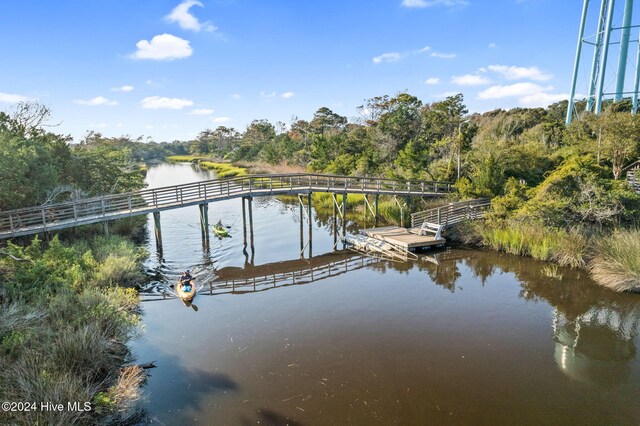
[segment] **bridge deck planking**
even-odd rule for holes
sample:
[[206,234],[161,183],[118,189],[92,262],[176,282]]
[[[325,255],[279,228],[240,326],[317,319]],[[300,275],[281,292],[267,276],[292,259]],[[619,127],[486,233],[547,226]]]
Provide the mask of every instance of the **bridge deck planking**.
[[36,234],[42,232],[58,230],[194,205],[243,197],[254,197],[317,192],[391,195],[402,196],[441,196],[451,191],[451,184],[443,182],[412,182],[400,183],[384,179],[348,177],[329,175],[295,175],[282,175],[250,176],[239,178],[199,182],[113,195],[51,205],[0,212],[0,239]]

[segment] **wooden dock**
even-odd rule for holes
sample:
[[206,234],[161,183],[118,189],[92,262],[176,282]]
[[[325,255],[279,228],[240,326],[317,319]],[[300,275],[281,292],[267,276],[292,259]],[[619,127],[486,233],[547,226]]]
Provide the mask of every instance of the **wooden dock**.
[[361,234],[387,242],[395,246],[408,251],[413,251],[434,246],[443,246],[446,242],[445,238],[436,239],[434,235],[419,235],[420,228],[406,228],[395,226],[382,227],[365,229],[360,230]]

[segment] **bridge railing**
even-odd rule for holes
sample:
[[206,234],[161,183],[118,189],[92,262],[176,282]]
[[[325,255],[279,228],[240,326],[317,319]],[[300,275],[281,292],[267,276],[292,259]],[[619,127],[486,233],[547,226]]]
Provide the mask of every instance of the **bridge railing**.
[[411,214],[411,227],[421,227],[426,222],[442,225],[446,227],[466,220],[470,220],[484,217],[492,202],[488,199],[475,199],[467,201],[454,203]]
[[317,174],[277,174],[275,175],[254,175],[205,181],[103,196],[73,201],[0,212],[0,234],[13,234],[15,230],[38,229],[46,231],[48,226],[71,226],[116,216],[141,214],[144,212],[183,205],[234,197],[284,193],[291,191],[315,191],[365,193],[378,193],[404,195],[430,195],[451,192],[453,186],[449,182],[427,181],[415,181],[399,182],[391,179]]

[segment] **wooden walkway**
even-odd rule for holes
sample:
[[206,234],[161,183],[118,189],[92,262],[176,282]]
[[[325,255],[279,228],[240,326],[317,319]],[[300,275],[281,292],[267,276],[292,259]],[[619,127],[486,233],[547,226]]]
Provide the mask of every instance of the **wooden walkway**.
[[216,179],[192,183],[84,199],[75,201],[0,212],[0,239],[4,239],[81,226],[172,209],[241,197],[255,197],[288,194],[307,194],[315,192],[367,194],[382,195],[431,197],[444,195],[452,191],[451,182],[419,181],[400,182],[388,179],[317,174],[280,174],[278,175],[256,175],[224,179]]

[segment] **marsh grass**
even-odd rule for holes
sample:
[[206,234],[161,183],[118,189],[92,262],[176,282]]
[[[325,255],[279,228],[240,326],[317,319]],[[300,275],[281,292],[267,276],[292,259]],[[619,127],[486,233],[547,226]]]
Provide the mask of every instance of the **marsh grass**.
[[600,238],[596,244],[596,252],[593,258],[589,264],[589,269],[594,280],[604,286],[618,292],[627,291],[640,291],[640,230],[635,229],[633,230],[618,230],[609,236]]
[[560,265],[575,268],[585,268],[587,264],[588,259],[592,254],[592,240],[579,229],[573,229],[559,233],[560,241],[558,246],[553,255],[553,260]]
[[209,170],[214,170],[218,178],[224,178],[240,176],[244,176],[248,175],[246,168],[235,166],[229,163],[220,163],[208,161],[201,161],[198,163],[201,168]]
[[180,155],[172,155],[174,156],[169,156],[165,158],[166,161],[175,162],[197,162],[200,160],[208,159],[207,158],[206,156]]
[[543,275],[549,278],[555,279],[558,280],[562,280],[563,276],[563,274],[559,273],[557,264],[549,264],[551,265],[547,265],[543,266],[542,271]]
[[214,170],[218,178],[225,178],[248,175],[247,168],[229,163],[217,162],[211,158],[206,156],[182,155],[167,156],[165,160],[172,162],[189,162],[198,164],[202,169],[209,170]]
[[264,162],[250,162],[241,161],[233,163],[238,167],[247,169],[250,174],[279,174],[302,173],[306,173],[307,171],[305,167],[297,165],[283,164],[277,164],[275,165]]
[[517,222],[513,223],[496,225],[489,225],[483,222],[477,222],[473,228],[478,234],[483,245],[488,246],[497,251],[503,251],[511,254],[529,256],[545,261],[552,260],[554,255],[558,252],[561,241],[559,232],[553,232],[542,227]]
[[[7,258],[0,259],[1,288],[6,289],[12,283],[11,291],[5,291],[6,298],[0,302],[0,365],[4,366],[0,378],[0,393],[5,400],[22,401],[49,401],[64,403],[71,401],[96,401],[96,394],[105,393],[114,404],[87,412],[61,411],[12,412],[0,421],[10,424],[45,424],[49,425],[94,424],[107,420],[114,424],[124,424],[131,416],[131,408],[139,396],[140,374],[122,368],[131,359],[126,343],[138,334],[139,315],[138,298],[135,289],[117,286],[123,281],[139,275],[142,253],[130,242],[119,237],[102,238],[67,246],[54,239],[45,247],[37,240],[29,247],[8,246],[13,254],[31,262],[17,262]],[[23,284],[33,291],[21,291]]]

